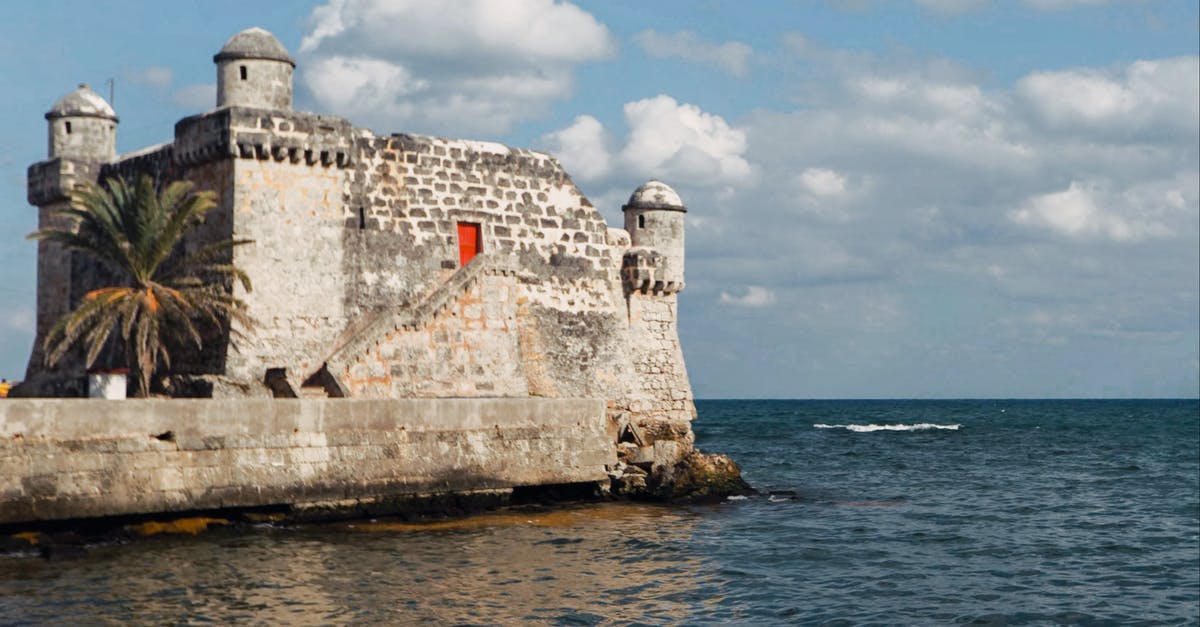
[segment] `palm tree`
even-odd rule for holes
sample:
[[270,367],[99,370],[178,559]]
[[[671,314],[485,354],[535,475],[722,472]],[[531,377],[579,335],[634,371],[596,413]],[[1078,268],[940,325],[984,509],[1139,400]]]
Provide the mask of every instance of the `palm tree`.
[[107,179],[104,186],[89,184],[74,192],[70,206],[57,212],[63,219],[60,226],[43,228],[29,237],[56,243],[96,260],[112,274],[113,282],[86,293],[76,308],[62,317],[44,339],[45,362],[52,367],[81,342],[86,349],[86,366],[91,366],[117,331],[125,361],[136,383],[134,397],[148,396],[151,378],[160,364],[169,369],[172,349],[189,340],[198,350],[203,344],[200,324],[220,325],[226,321],[236,321],[245,329],[251,325],[245,303],[231,294],[234,280],[250,291],[249,276],[228,261],[231,249],[250,241],[228,239],[205,245],[186,254],[180,240],[191,229],[204,222],[205,214],[216,205],[213,192],[194,192],[192,182],[173,182],[158,191],[151,177],[143,174],[134,185],[120,178]]

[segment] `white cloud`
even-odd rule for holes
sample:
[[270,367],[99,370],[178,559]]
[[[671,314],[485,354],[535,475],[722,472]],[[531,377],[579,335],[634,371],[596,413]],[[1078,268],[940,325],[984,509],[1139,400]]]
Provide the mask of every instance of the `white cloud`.
[[1128,190],[1122,194],[1110,193],[1097,184],[1085,185],[1073,180],[1066,190],[1033,196],[1020,208],[1010,212],[1009,217],[1018,224],[1046,228],[1063,235],[1080,238],[1099,237],[1118,242],[1135,242],[1150,238],[1169,237],[1173,231],[1158,217],[1186,209],[1182,190],[1176,189],[1156,193],[1144,188]]
[[180,88],[172,94],[172,100],[178,107],[189,110],[208,110],[216,107],[216,84],[195,84]]
[[595,180],[603,177],[611,171],[611,160],[607,135],[602,125],[595,117],[581,114],[569,127],[542,136],[540,143],[557,156],[567,171],[580,180]]
[[659,33],[651,28],[635,35],[634,40],[651,56],[662,58],[676,57],[680,59],[712,65],[734,76],[742,77],[748,73],[753,50],[748,44],[735,41],[729,41],[718,44],[703,40],[694,33],[686,30],[671,34]]
[[624,104],[624,113],[629,129],[628,140],[620,154],[620,159],[633,171],[667,180],[697,183],[734,183],[748,181],[753,169],[743,155],[746,148],[746,137],[743,131],[732,127],[720,116],[704,112],[697,106],[678,102],[665,94]]
[[680,103],[665,94],[654,97],[626,103],[623,108],[628,131],[615,155],[609,148],[611,141],[608,133],[596,118],[586,115],[577,117],[570,126],[541,136],[539,143],[558,156],[568,171],[584,182],[616,178],[622,187],[652,178],[668,181],[672,186],[687,185],[703,188],[707,196],[715,200],[732,197],[733,187],[747,182],[753,177],[753,166],[745,159],[746,139],[744,131],[730,126],[722,117],[705,112],[695,105]]
[[735,296],[725,292],[721,292],[718,300],[722,304],[748,308],[761,308],[769,306],[776,302],[776,297],[775,293],[765,287],[753,285],[750,285],[745,287],[745,292],[740,296]]
[[839,196],[846,192],[847,186],[847,180],[845,176],[833,170],[822,168],[807,168],[797,176],[797,182],[803,190],[810,194],[821,197],[834,197]]
[[159,66],[150,66],[132,73],[128,76],[128,80],[134,84],[147,85],[152,87],[161,88],[168,87],[171,83],[173,78],[173,74],[170,68]]
[[1158,60],[1142,60],[1121,68],[1102,70],[1087,68],[1030,74],[1018,83],[1017,94],[1034,112],[1038,121],[1047,128],[1055,130],[1073,130],[1086,129],[1162,136],[1184,131],[1194,133],[1200,130],[1200,58],[1192,56]]
[[898,107],[907,112],[922,116],[964,118],[980,116],[994,110],[995,105],[986,98],[978,86],[969,84],[947,82],[918,77],[868,75],[849,81],[848,86],[875,107],[885,107],[893,111]]
[[300,80],[321,107],[383,131],[397,130],[458,135],[507,132],[516,122],[538,116],[554,100],[568,97],[572,90],[572,68],[579,63],[607,58],[616,48],[610,33],[591,15],[571,3],[548,0],[522,0],[502,3],[485,0],[450,0],[434,3],[411,0],[334,0],[312,11],[309,30],[300,45]]

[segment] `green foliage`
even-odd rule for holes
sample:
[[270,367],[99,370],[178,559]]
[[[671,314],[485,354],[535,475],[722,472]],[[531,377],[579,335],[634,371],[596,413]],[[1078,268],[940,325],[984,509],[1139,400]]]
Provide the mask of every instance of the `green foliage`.
[[245,329],[252,325],[244,303],[229,290],[235,280],[250,292],[250,277],[227,261],[233,248],[250,242],[246,240],[222,240],[185,254],[180,243],[188,231],[203,223],[206,213],[216,205],[212,191],[194,192],[192,182],[172,182],[159,191],[150,176],[144,174],[133,185],[121,179],[108,179],[104,186],[88,185],[73,194],[71,206],[57,212],[63,223],[31,233],[30,238],[54,243],[87,256],[102,264],[116,278],[111,285],[89,291],[74,310],[64,315],[45,337],[46,364],[53,365],[79,344],[86,349],[86,366],[92,366],[116,330],[124,351],[124,358],[137,384],[135,396],[148,396],[151,378],[160,363],[169,369],[171,360],[170,349],[187,341],[202,348],[201,321],[216,325],[232,320]]

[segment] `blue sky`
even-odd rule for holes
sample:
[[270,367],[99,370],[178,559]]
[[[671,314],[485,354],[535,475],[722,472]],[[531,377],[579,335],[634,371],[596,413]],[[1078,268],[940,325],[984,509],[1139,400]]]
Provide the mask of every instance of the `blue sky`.
[[33,337],[34,246],[23,237],[36,227],[36,210],[25,203],[24,168],[46,155],[44,111],[81,81],[108,96],[107,80],[114,80],[120,152],[171,139],[174,121],[213,106],[215,75],[211,57],[231,34],[255,24],[274,32],[298,60],[296,108],[339,114],[374,130],[484,139],[553,151],[612,224],[619,225],[619,205],[638,183],[655,176],[677,187],[688,206],[688,288],[681,296],[681,334],[695,391],[699,397],[1096,397],[1197,396],[1200,391],[1200,24],[1197,3],[1111,0],[904,0],[600,2],[403,1],[271,2],[208,0],[201,2],[9,2],[0,29],[0,73],[7,86],[0,108],[0,376],[21,377]]

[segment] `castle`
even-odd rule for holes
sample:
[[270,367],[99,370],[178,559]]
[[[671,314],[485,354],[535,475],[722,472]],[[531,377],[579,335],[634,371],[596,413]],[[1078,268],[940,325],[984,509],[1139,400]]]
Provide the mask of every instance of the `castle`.
[[[194,247],[217,238],[253,240],[233,250],[233,262],[251,276],[253,291],[240,292],[256,325],[248,329],[229,329],[205,344],[203,354],[177,360],[164,383],[171,395],[218,398],[433,398],[488,397],[604,399],[619,439],[677,460],[692,448],[693,398],[677,334],[677,295],[684,286],[684,204],[669,186],[653,180],[635,190],[623,208],[625,228],[610,228],[552,155],[490,143],[403,134],[378,136],[339,117],[292,110],[294,59],[272,34],[254,27],[233,36],[216,55],[217,93],[215,109],[179,120],[172,141],[124,155],[115,154],[118,117],[106,101],[84,85],[62,99],[48,112],[49,156],[28,170],[28,200],[39,208],[39,227],[49,226],[78,184],[147,173],[161,181],[185,179],[217,194],[218,205],[184,246]],[[78,359],[50,369],[43,364],[42,341],[57,319],[98,283],[91,263],[50,243],[38,242],[37,335],[21,393],[25,396],[79,396],[84,370]]]

